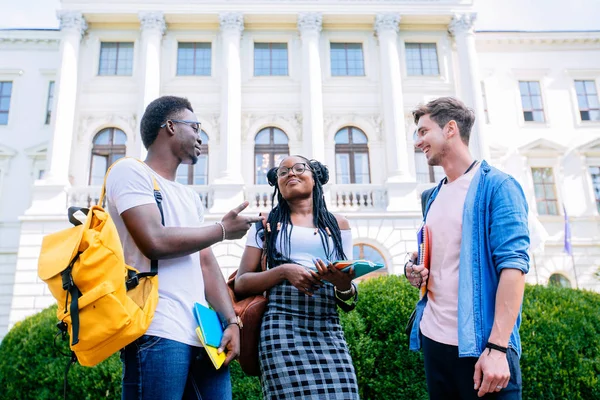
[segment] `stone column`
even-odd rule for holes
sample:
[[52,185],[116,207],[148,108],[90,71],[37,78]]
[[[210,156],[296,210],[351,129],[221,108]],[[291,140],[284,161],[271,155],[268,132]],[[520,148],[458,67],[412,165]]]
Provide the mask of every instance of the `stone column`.
[[374,27],[379,41],[381,93],[382,93],[383,127],[386,150],[386,185],[388,196],[388,211],[398,211],[415,208],[410,200],[408,193],[415,188],[415,179],[412,175],[409,167],[404,114],[404,109],[400,65],[397,42],[399,29],[400,15],[393,13],[377,14]]
[[241,76],[240,45],[241,35],[244,28],[243,14],[230,12],[219,14],[221,34],[221,102],[220,133],[221,155],[218,161],[218,172],[215,181],[214,204],[210,211],[217,212],[226,211],[236,206],[243,201],[243,179],[241,173]]
[[455,40],[459,63],[458,68],[460,75],[459,97],[469,107],[475,111],[476,119],[475,123],[472,129],[469,148],[476,159],[487,159],[489,162],[489,150],[484,135],[485,118],[479,73],[479,69],[473,27],[476,17],[476,13],[466,13],[464,14],[455,14],[449,26],[449,31]]
[[300,31],[302,42],[302,125],[305,157],[312,158],[324,162],[324,134],[322,82],[322,75],[319,48],[319,44],[320,32],[322,28],[322,15],[319,13],[300,13],[298,19],[298,30]]
[[32,205],[25,214],[64,214],[66,210],[66,191],[70,184],[69,170],[74,132],[76,103],[78,86],[78,69],[79,53],[81,40],[87,28],[86,22],[81,12],[60,10],[57,15],[60,20],[61,37],[60,54],[61,60],[56,87],[55,114],[52,130],[52,137],[48,151],[48,171],[44,180],[37,181],[33,189],[32,200]]
[[[138,120],[140,121],[145,109],[149,103],[160,96],[161,68],[161,46],[162,38],[166,30],[166,26],[163,13],[161,12],[151,12],[143,11],[138,14],[141,27],[141,63],[142,100]],[[138,132],[136,139],[140,144],[140,159],[146,158],[147,151],[144,147]]]

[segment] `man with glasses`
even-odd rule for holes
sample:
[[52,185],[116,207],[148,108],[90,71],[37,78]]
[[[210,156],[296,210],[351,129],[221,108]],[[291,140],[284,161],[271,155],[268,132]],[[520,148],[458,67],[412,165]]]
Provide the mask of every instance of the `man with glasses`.
[[423,350],[426,379],[430,399],[476,399],[480,397],[499,399],[521,399],[522,386],[519,359],[521,348],[519,332],[525,276],[529,269],[529,256],[528,206],[520,185],[514,178],[489,165],[485,160],[475,161],[469,152],[470,132],[475,119],[474,113],[459,100],[445,96],[420,106],[412,112],[417,126],[416,147],[422,150],[431,166],[442,166],[446,176],[431,193],[424,207],[424,220],[430,234],[429,259],[429,270],[410,261],[405,266],[405,273],[413,286],[427,285],[425,294],[417,305],[415,318],[410,335],[410,350]]
[[[204,209],[199,197],[192,189],[175,181],[177,168],[182,164],[195,164],[200,154],[200,126],[187,99],[165,95],[151,102],[146,109],[141,121],[141,136],[148,153],[144,164],[130,158],[121,161],[113,167],[107,179],[108,210],[115,223],[123,246],[126,262],[142,272],[150,271],[151,260],[158,260],[159,299],[153,320],[145,335],[122,350],[123,371],[123,399],[231,399],[231,384],[227,365],[240,354],[239,321],[234,312],[221,271],[210,246],[222,240],[241,238],[259,217],[250,218],[239,215],[247,206],[246,202],[226,214],[221,221],[211,226],[201,226],[204,221]],[[225,366],[216,371],[202,347],[195,331],[197,325],[192,310],[195,302],[205,305],[210,304],[227,321],[219,351],[228,351]],[[157,182],[162,196],[164,223],[154,197],[153,177]]]

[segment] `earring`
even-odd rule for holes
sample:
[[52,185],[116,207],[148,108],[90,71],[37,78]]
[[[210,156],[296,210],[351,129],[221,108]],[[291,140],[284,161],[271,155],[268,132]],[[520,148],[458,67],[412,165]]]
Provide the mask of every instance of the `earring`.
[[266,227],[268,233],[271,233],[271,227],[269,222],[268,224],[267,222]]
[[325,227],[325,231],[326,231],[329,237],[331,237],[331,232],[329,228],[330,227]]
[[277,231],[280,231],[281,229],[281,222],[278,222],[277,225]]
[[318,228],[315,228],[314,231],[314,235],[317,235],[318,231]]

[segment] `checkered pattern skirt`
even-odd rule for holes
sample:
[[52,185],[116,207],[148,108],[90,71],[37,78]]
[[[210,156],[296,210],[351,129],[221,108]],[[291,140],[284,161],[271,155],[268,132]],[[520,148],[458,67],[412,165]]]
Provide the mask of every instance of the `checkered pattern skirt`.
[[266,400],[297,399],[359,399],[356,375],[339,320],[336,307],[334,288],[330,283],[320,289],[310,298],[286,281],[270,289],[268,307],[263,318],[259,351],[263,397]]

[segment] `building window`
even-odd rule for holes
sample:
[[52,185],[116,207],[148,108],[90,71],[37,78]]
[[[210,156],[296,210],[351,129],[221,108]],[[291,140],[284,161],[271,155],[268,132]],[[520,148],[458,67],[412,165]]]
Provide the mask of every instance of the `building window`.
[[53,107],[54,92],[55,82],[50,80],[48,90],[47,105],[46,110],[45,123],[46,125],[50,124],[51,120],[52,107]]
[[540,83],[536,81],[519,81],[519,85],[521,97],[524,121],[529,122],[545,122],[544,110],[543,105],[540,86]]
[[280,129],[273,127],[269,127],[261,130],[255,137],[255,183],[258,185],[268,184],[267,179],[267,172],[272,168],[279,165],[282,160],[289,155],[288,136]]
[[422,183],[436,183],[445,177],[445,172],[441,166],[433,166],[429,165],[426,157],[424,153],[419,149],[415,149],[415,162],[416,176],[417,182]]
[[333,76],[365,76],[362,43],[330,43],[331,74]]
[[362,243],[358,243],[353,246],[353,260],[366,260],[371,261],[375,263],[383,264],[385,268],[357,279],[359,281],[387,274],[387,266],[384,258],[380,251],[374,247],[370,245]]
[[12,91],[12,82],[8,81],[0,82],[0,125],[8,125],[8,116],[10,107],[10,103]]
[[581,121],[600,121],[600,107],[596,88],[595,81],[591,80],[575,80],[575,86],[580,114]]
[[532,173],[538,214],[543,215],[558,215],[558,208],[553,169],[551,168],[532,168]]
[[177,68],[177,75],[182,76],[211,76],[211,43],[178,43]]
[[589,169],[591,176],[592,184],[598,212],[600,213],[600,166],[590,166]]
[[487,97],[485,87],[485,85],[483,81],[481,83],[481,87],[482,99],[483,103],[484,113],[486,124],[490,124],[488,109],[487,101]]
[[189,185],[208,185],[208,155],[209,157],[208,143],[209,139],[205,131],[201,130],[200,135],[202,142],[200,147],[201,153],[196,164],[192,165],[188,164],[180,164],[177,170],[176,177],[176,181],[182,184]]
[[553,274],[549,277],[548,285],[551,286],[566,288],[571,288],[571,284],[568,278],[567,279],[564,275],[557,273]]
[[423,75],[432,76],[439,75],[439,69],[436,43],[405,43],[406,54],[407,74],[411,76],[416,76]]
[[254,76],[288,76],[288,54],[287,43],[254,43]]
[[119,159],[125,156],[126,152],[126,146],[127,138],[124,132],[116,128],[107,128],[102,130],[94,137],[91,158],[91,165],[89,179],[90,186],[102,186],[106,172],[109,166]]
[[336,182],[339,184],[370,184],[370,170],[368,146],[368,141],[366,136],[363,131],[355,127],[345,127],[338,131],[335,136],[336,174]]
[[133,57],[133,42],[101,42],[99,69],[98,75],[109,76],[128,76],[132,75]]

